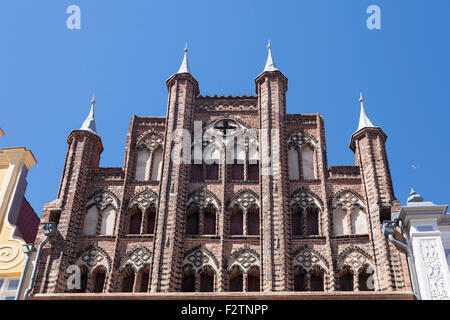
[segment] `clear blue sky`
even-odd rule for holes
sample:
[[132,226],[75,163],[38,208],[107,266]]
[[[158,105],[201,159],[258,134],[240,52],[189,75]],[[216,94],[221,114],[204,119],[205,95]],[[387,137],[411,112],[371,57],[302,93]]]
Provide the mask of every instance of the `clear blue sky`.
[[[351,135],[356,130],[359,116],[358,92],[363,91],[368,115],[374,124],[382,127],[388,136],[387,148],[396,196],[403,206],[412,185],[427,200],[440,204],[450,204],[449,187],[449,97],[450,53],[449,30],[450,1],[373,0],[241,1],[153,1],[51,0],[45,1],[3,0],[0,5],[0,93],[1,111],[0,126],[7,133],[0,141],[0,147],[25,146],[32,150],[39,163],[29,171],[27,197],[40,216],[43,204],[55,200],[62,173],[67,147],[66,139],[71,130],[79,128],[89,111],[91,94],[96,93],[96,123],[105,149],[102,155],[101,166],[122,166],[128,123],[133,115],[165,115],[167,99],[166,79],[176,72],[181,62],[185,40],[189,42],[191,71],[199,82],[201,94],[254,94],[254,79],[263,69],[267,55],[266,42],[271,38],[275,63],[289,79],[287,107],[289,113],[320,113],[325,119],[329,165],[354,165],[353,153],[348,147]],[[369,30],[366,26],[366,7],[376,3],[381,9],[382,30]],[[66,26],[66,8],[73,3],[81,7],[81,30],[69,30]],[[418,170],[410,167],[419,164]]]

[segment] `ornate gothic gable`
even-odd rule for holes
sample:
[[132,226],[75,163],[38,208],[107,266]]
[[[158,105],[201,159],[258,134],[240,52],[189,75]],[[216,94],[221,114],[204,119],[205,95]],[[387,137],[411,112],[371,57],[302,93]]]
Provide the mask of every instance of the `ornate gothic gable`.
[[155,149],[163,144],[164,140],[163,136],[159,133],[154,131],[150,131],[140,136],[137,140],[136,149],[138,150],[144,147],[148,149],[150,151]]
[[365,208],[363,200],[363,198],[358,194],[354,191],[350,189],[345,189],[340,191],[333,197],[332,204],[332,208],[333,210],[340,206],[344,211],[349,212],[356,206],[364,210]]
[[303,267],[301,268],[309,274],[315,267],[319,267],[323,272],[327,272],[329,268],[329,264],[323,256],[315,250],[307,248],[299,249],[295,255],[293,263],[294,266],[298,266]]
[[196,273],[201,272],[204,268],[209,267],[217,273],[219,270],[219,263],[216,257],[207,249],[200,246],[198,246],[191,249],[185,253],[185,259],[184,257],[183,267],[188,265],[191,266]]
[[232,253],[228,261],[227,268],[228,274],[233,268],[235,266],[239,267],[243,273],[247,273],[254,267],[258,267],[260,270],[260,257],[258,253],[254,250],[246,246],[238,249]]
[[189,195],[188,199],[187,207],[188,207],[192,204],[196,205],[200,210],[202,210],[206,209],[208,205],[212,204],[217,211],[220,209],[221,201],[211,192],[205,188],[201,188],[196,190]]
[[249,189],[244,189],[235,194],[228,202],[228,207],[230,211],[235,205],[237,205],[244,211],[248,210],[251,206],[256,205],[259,209],[260,207],[259,196],[253,191]]
[[317,147],[318,143],[316,138],[303,131],[298,132],[298,133],[291,135],[288,141],[288,148],[293,147],[299,149],[304,145],[308,145],[312,147],[314,149]]
[[115,195],[111,192],[107,190],[102,189],[92,194],[89,198],[90,199],[87,204],[87,207],[91,207],[94,203],[99,211],[103,211],[106,207],[110,205],[117,211],[120,206],[120,201],[116,195]]
[[92,246],[84,250],[77,260],[75,265],[81,266],[85,265],[90,272],[100,265],[104,267],[108,273],[111,269],[112,261],[107,252],[103,249],[97,246]]
[[119,270],[120,272],[128,266],[130,266],[135,272],[139,272],[145,265],[146,264],[150,263],[151,253],[147,248],[143,247],[139,247],[131,250],[127,252],[127,254],[123,257],[121,262],[121,266]]
[[133,197],[130,202],[128,208],[131,208],[137,205],[142,211],[144,211],[148,209],[152,204],[156,206],[157,208],[159,198],[157,194],[152,190],[151,189],[147,189],[145,190],[140,192]]
[[304,187],[301,187],[301,188],[294,191],[291,197],[291,205],[292,207],[295,203],[296,204],[301,208],[304,210],[312,206],[316,206],[318,208],[322,210],[324,209],[323,202],[320,198],[320,197],[308,189]]
[[354,271],[357,272],[363,267],[367,265],[372,266],[372,257],[362,249],[359,246],[351,245],[345,249],[341,252],[337,258],[337,269],[340,270],[344,267],[348,267]]

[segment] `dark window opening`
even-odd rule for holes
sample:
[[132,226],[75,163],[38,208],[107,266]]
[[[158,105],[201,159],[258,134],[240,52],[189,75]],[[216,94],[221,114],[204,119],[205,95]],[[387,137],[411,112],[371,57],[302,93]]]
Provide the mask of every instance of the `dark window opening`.
[[192,164],[191,167],[190,176],[190,180],[193,181],[202,181],[203,179],[203,165],[201,164]]
[[230,235],[242,235],[243,233],[243,213],[241,209],[237,206],[235,206],[232,211],[231,213],[230,222]]
[[198,235],[199,233],[199,215],[198,208],[194,206],[192,206],[188,212],[188,214],[186,224],[186,234],[191,235]]
[[259,209],[255,207],[251,207],[248,212],[247,219],[247,231],[248,235],[259,235],[260,233],[260,222]]
[[147,228],[146,233],[149,234],[154,234],[155,229],[156,215],[156,209],[153,205],[148,209],[147,224]]
[[304,231],[303,233],[302,215],[302,211],[297,204],[292,209],[292,229],[293,235],[303,235]]
[[204,214],[204,219],[203,224],[204,232],[202,232],[206,235],[212,235],[216,234],[216,215],[215,210],[214,208],[209,206],[205,211]]
[[234,180],[244,180],[244,165],[242,164],[234,164],[232,165],[231,166],[231,179]]
[[49,222],[52,222],[56,225],[54,226],[58,226],[60,219],[61,215],[61,211],[52,211],[51,213],[50,211]]
[[190,268],[186,268],[184,271],[182,281],[181,291],[184,292],[195,292],[195,276],[193,270]]
[[134,272],[131,271],[131,273],[125,276],[122,281],[122,292],[133,292],[133,289],[135,277]]
[[212,271],[208,269],[206,269],[200,273],[200,292],[213,292],[214,290],[214,275]]
[[294,291],[306,291],[307,287],[306,281],[307,281],[306,277],[303,271],[298,267],[295,269],[294,278]]
[[260,290],[260,274],[259,269],[255,268],[248,273],[247,280],[247,290],[250,292],[259,292]]
[[96,272],[94,278],[94,287],[93,292],[95,293],[99,293],[103,292],[104,285],[106,277],[106,275],[104,271],[102,270],[101,272],[100,270]]
[[235,268],[230,275],[229,286],[229,291],[232,292],[242,292],[243,290],[243,276],[241,272],[238,268]]
[[380,208],[380,224],[381,224],[385,221],[390,221],[391,219],[391,207],[384,207]]
[[311,274],[310,279],[310,287],[311,291],[324,291],[324,282],[323,273],[317,270],[316,270]]
[[310,235],[318,235],[319,233],[318,221],[319,219],[318,209],[314,207],[312,207],[308,209],[307,214],[307,234]]
[[205,165],[206,176],[206,180],[219,180],[219,165],[217,164],[212,164],[210,165]]
[[248,180],[257,181],[259,180],[259,164],[249,164],[248,167]]
[[143,292],[147,292],[148,288],[149,280],[149,271],[145,271],[142,273],[141,282],[141,286],[140,291]]
[[131,215],[130,220],[130,229],[129,234],[140,234],[141,225],[142,219],[142,213],[139,211]]
[[342,272],[340,278],[340,283],[339,281],[340,287],[340,291],[353,291],[353,274],[347,269],[343,271]]

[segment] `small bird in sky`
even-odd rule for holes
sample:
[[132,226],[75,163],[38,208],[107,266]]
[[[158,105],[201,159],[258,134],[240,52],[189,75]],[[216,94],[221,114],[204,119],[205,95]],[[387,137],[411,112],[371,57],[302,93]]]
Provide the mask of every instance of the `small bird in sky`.
[[414,169],[418,169],[419,168],[419,164],[415,165],[410,166]]

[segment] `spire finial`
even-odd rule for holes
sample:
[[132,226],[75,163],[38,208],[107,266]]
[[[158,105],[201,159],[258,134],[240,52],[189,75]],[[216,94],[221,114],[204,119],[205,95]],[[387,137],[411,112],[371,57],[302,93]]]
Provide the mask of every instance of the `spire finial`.
[[177,74],[184,73],[190,73],[190,71],[188,63],[187,54],[189,50],[188,49],[187,42],[186,40],[184,51],[184,55],[182,63],[177,73]]
[[276,67],[272,57],[271,50],[272,46],[271,45],[270,40],[268,40],[268,46],[267,44],[268,52],[268,56],[265,67],[263,72],[270,71],[278,71],[280,70]]
[[92,133],[97,135],[97,131],[96,127],[94,111],[94,107],[96,103],[95,98],[95,94],[93,94],[93,95],[90,102],[91,102],[91,108],[89,114],[83,123],[80,129],[81,130],[88,131]]
[[361,107],[359,123],[357,131],[367,127],[375,127],[368,117],[365,110],[364,105],[364,100],[362,96],[362,94],[360,91],[360,96],[359,101],[361,105]]
[[423,199],[421,195],[416,193],[413,188],[411,188],[410,196],[407,200],[407,203],[418,202],[423,202]]

